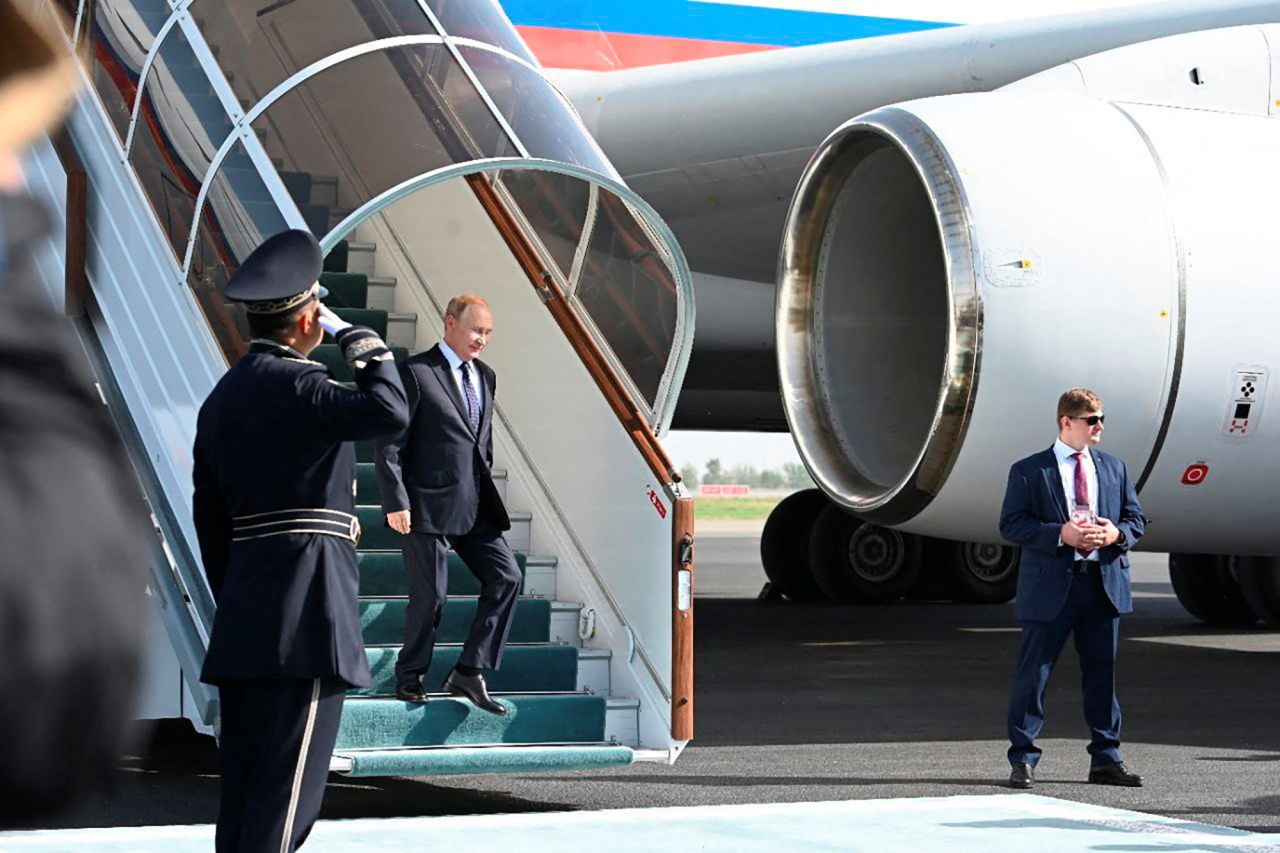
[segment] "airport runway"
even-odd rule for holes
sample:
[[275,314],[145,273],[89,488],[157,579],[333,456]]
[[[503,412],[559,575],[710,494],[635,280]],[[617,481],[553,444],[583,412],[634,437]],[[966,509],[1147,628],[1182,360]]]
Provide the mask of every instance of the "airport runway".
[[[753,525],[701,525],[697,566],[696,739],[673,767],[639,765],[620,770],[563,774],[380,780],[334,778],[326,797],[325,818],[398,817],[752,803],[1007,794],[1003,711],[1018,638],[1011,606],[977,607],[925,603],[866,608],[755,602],[763,580]],[[1119,681],[1126,757],[1148,780],[1141,790],[1085,785],[1088,762],[1074,654],[1068,649],[1053,680],[1048,705],[1046,752],[1034,794],[1262,832],[1280,832],[1280,633],[1210,631],[1186,615],[1174,598],[1161,555],[1139,555],[1133,565],[1137,612],[1123,622]],[[216,816],[217,778],[213,741],[165,725],[142,754],[126,761],[118,794],[67,817],[40,822],[39,828],[211,823]]]

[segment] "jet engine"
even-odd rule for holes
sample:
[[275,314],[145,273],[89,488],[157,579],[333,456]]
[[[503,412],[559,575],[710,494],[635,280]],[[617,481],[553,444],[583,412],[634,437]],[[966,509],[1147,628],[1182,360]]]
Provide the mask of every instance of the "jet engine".
[[[1102,447],[1125,461],[1150,521],[1142,548],[1186,554],[1280,555],[1280,532],[1271,502],[1280,496],[1280,413],[1268,411],[1270,367],[1280,364],[1280,337],[1265,318],[1280,302],[1276,251],[1280,238],[1280,26],[1255,26],[1188,34],[1117,49],[1044,72],[998,91],[910,101],[863,114],[841,126],[820,146],[801,179],[790,209],[780,263],[776,333],[784,407],[795,442],[821,490],[854,520],[826,525],[848,539],[861,521],[896,528],[903,543],[918,535],[997,546],[999,510],[1010,463],[1053,443],[1057,395],[1072,386],[1087,386],[1102,396],[1107,417]],[[1267,560],[1233,572],[1260,617],[1280,620],[1280,587]]]

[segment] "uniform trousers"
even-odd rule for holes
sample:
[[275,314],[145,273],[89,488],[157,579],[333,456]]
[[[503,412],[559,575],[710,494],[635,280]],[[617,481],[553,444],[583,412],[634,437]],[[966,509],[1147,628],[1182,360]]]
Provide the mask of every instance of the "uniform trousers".
[[231,682],[219,685],[222,724],[220,733],[221,797],[216,832],[217,853],[289,853],[302,845],[319,815],[332,752],[336,741],[347,683],[339,679],[316,678]]
[[417,684],[430,665],[448,591],[448,551],[451,546],[482,585],[476,612],[458,664],[478,668],[498,669],[522,584],[522,575],[513,553],[499,530],[478,525],[471,531],[459,536],[412,532],[403,538],[403,551],[409,592],[405,640],[395,667],[398,685]]
[[1044,621],[1027,621],[1022,624],[1021,644],[1008,713],[1009,759],[1010,764],[1024,763],[1035,766],[1043,752],[1034,742],[1044,725],[1044,698],[1050,676],[1069,635],[1073,635],[1081,671],[1084,717],[1092,736],[1088,749],[1094,769],[1120,762],[1121,713],[1115,690],[1115,671],[1119,630],[1119,617],[1104,588],[1098,567],[1095,563],[1086,574],[1074,573],[1065,605],[1056,619]]

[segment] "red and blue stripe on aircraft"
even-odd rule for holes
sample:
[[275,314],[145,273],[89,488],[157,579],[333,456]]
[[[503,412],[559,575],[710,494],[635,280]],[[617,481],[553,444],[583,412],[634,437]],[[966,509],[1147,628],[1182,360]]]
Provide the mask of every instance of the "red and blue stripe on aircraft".
[[823,12],[690,0],[500,0],[504,10],[544,67],[588,70],[609,70],[904,33],[951,25],[946,23]]

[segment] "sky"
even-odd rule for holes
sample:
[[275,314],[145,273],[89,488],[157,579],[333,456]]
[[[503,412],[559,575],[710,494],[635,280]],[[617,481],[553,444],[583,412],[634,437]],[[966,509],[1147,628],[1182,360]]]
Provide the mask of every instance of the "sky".
[[776,469],[787,463],[800,463],[800,458],[788,433],[684,431],[674,430],[660,442],[677,467],[693,462],[701,471],[710,458],[719,458],[724,468],[750,464],[763,469]]

